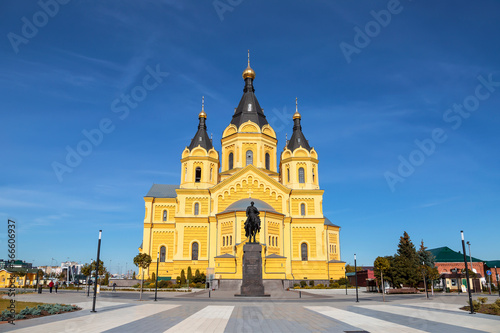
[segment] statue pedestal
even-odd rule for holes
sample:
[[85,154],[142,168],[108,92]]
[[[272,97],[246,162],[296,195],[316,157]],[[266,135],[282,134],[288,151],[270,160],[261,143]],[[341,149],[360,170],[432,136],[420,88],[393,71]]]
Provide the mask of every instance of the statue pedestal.
[[243,247],[243,270],[242,272],[243,276],[241,289],[241,293],[234,296],[260,297],[269,297],[269,294],[265,294],[262,276],[262,245],[259,243],[246,243]]

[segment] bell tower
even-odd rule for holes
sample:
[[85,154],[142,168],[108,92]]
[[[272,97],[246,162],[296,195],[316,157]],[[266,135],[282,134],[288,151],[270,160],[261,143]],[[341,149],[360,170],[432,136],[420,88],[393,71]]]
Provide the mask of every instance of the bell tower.
[[212,145],[212,141],[209,137],[206,131],[206,121],[207,115],[204,109],[204,97],[202,97],[202,109],[198,116],[199,120],[198,130],[191,142],[189,146],[184,149],[181,160],[181,179],[180,188],[191,188],[206,189],[215,185],[218,183],[219,155]]
[[294,125],[292,137],[287,142],[281,155],[280,165],[281,181],[283,185],[293,189],[319,189],[318,170],[318,156],[314,148],[310,147],[309,143],[306,139],[302,131],[301,122],[301,115],[298,110],[297,97],[296,100],[296,110],[293,116]]
[[274,131],[267,121],[264,111],[261,107],[255,95],[255,90],[253,84],[255,77],[255,72],[250,66],[250,57],[248,53],[248,64],[242,75],[245,83],[243,90],[243,95],[234,113],[231,121],[224,131],[221,139],[222,149],[221,172],[221,180],[224,180],[242,168],[250,164],[260,169],[277,181],[279,177],[277,170],[277,142],[276,135]]

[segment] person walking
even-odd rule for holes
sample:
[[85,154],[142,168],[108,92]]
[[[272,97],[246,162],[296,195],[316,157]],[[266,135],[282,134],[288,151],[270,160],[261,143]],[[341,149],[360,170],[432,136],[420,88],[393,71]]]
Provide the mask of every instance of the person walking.
[[57,280],[54,286],[55,288],[55,293],[59,292],[58,291],[59,283]]
[[115,292],[116,292],[116,288],[117,284],[115,283],[113,283],[112,287],[113,287],[112,291]]
[[54,282],[51,280],[48,286],[49,286],[49,292],[52,293],[52,289],[54,286]]

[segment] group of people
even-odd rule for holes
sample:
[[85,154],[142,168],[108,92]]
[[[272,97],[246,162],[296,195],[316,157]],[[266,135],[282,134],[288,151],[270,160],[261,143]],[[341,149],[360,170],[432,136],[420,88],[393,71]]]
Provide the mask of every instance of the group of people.
[[59,285],[59,283],[57,280],[55,283],[51,280],[48,285],[49,289],[49,292],[52,293],[52,289],[55,288],[55,293],[57,293]]

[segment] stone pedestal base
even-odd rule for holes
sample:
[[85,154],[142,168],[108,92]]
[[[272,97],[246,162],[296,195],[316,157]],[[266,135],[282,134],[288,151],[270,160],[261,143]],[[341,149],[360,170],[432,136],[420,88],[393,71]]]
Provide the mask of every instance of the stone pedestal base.
[[259,297],[269,297],[269,294],[265,294],[262,276],[262,245],[258,243],[246,243],[243,248],[243,270],[242,272],[243,276],[241,289],[241,293],[234,296]]

